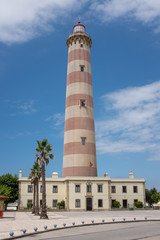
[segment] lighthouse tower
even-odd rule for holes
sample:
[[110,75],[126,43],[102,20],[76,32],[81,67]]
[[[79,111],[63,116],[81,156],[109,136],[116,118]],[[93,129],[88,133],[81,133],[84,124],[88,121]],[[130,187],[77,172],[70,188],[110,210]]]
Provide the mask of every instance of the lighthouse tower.
[[65,126],[64,139],[63,167],[63,177],[70,176],[97,176],[96,152],[95,137],[94,116],[93,105],[92,82],[91,72],[90,51],[92,41],[89,35],[85,31],[85,26],[79,22],[73,27],[73,33],[67,38],[68,54],[67,83],[66,92]]

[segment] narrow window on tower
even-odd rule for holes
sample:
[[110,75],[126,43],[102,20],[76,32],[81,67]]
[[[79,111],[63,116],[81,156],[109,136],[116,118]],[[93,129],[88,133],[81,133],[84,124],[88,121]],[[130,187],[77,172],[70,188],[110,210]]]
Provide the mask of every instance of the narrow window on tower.
[[80,44],[80,47],[83,48],[83,44]]
[[83,72],[84,72],[84,66],[81,65],[80,67],[80,71]]
[[86,105],[86,101],[84,99],[80,99],[80,107],[85,107]]
[[81,137],[81,141],[82,145],[85,145],[86,143],[86,137]]

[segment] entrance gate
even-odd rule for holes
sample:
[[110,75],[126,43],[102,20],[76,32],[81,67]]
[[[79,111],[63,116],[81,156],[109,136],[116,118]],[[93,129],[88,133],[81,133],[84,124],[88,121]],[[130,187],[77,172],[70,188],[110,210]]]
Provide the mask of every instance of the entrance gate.
[[92,198],[87,198],[86,201],[86,210],[88,211],[92,211]]

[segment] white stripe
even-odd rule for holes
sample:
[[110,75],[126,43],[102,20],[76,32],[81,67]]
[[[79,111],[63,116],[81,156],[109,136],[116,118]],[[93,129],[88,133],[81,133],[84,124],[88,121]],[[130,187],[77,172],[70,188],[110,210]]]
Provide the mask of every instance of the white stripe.
[[95,132],[90,130],[78,129],[74,129],[76,130],[70,130],[65,132],[64,135],[64,144],[74,142],[81,142],[81,137],[86,137],[86,143],[95,143]]
[[[84,44],[83,42],[79,43],[79,41],[76,41],[76,43],[73,42],[72,45],[70,45],[68,49],[68,53],[76,49],[84,49],[90,52],[90,48],[89,45]],[[83,47],[81,47],[81,44],[83,44]]]
[[89,72],[91,75],[91,66],[90,62],[83,60],[75,60],[68,63],[67,75],[68,74],[75,71],[79,71],[81,70],[81,66],[84,66],[84,72]]
[[75,83],[69,84],[66,89],[66,97],[67,97],[74,94],[84,94],[88,95],[93,96],[92,91],[92,86],[90,84],[82,82],[77,82]]
[[90,166],[90,162],[93,163],[93,167],[97,167],[96,162],[96,157],[95,155],[85,154],[74,154],[70,155],[67,155],[63,157],[63,168],[68,167],[76,167],[80,166],[81,167],[88,167]]
[[87,106],[85,107],[81,107],[78,105],[74,105],[76,106],[71,106],[66,108],[65,113],[65,120],[70,119],[68,118],[79,117],[88,117],[92,119],[94,119],[94,115],[93,108]]

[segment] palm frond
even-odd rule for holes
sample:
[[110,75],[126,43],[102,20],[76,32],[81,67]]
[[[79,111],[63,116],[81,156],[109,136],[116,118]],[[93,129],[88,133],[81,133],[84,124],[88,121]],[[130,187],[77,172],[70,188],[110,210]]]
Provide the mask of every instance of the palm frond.
[[46,158],[49,156],[48,152],[45,152],[44,155],[45,159]]
[[49,157],[52,161],[54,159],[54,155],[53,154],[49,154]]
[[50,144],[46,146],[45,150],[48,152],[52,151],[53,149],[52,145]]
[[38,148],[42,150],[40,151],[44,150],[44,147],[42,146],[42,142],[41,142],[37,140]]
[[36,148],[37,153],[38,152],[42,152],[42,149],[40,148]]
[[43,139],[40,143],[44,149],[47,145],[48,141],[47,139]]

